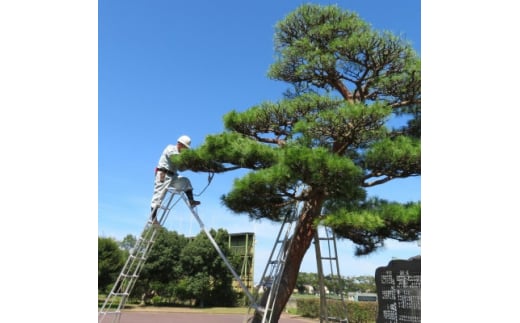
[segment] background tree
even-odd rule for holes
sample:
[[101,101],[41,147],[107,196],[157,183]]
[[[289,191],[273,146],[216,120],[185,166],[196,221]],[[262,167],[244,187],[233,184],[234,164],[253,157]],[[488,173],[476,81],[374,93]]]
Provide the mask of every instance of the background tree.
[[137,239],[136,237],[130,234],[127,234],[120,243],[120,247],[124,250],[128,252],[135,246]]
[[305,286],[308,285],[312,286],[316,291],[318,284],[318,276],[316,273],[312,273],[300,272],[298,275],[297,279],[296,288],[298,289],[299,293],[306,293],[306,289]]
[[348,277],[344,279],[345,283],[344,283],[346,291],[353,292],[358,292],[375,293],[376,291],[375,276],[357,276],[355,277]]
[[[338,6],[322,6],[307,4],[299,7],[276,25],[275,38],[276,58],[267,75],[273,79],[287,82],[291,85],[280,102],[265,102],[241,112],[232,111],[224,116],[225,133],[208,136],[200,147],[177,156],[176,161],[180,167],[201,171],[223,172],[243,168],[252,170],[235,181],[231,191],[222,197],[223,203],[236,214],[247,214],[253,219],[267,218],[277,222],[293,211],[296,202],[301,206],[274,308],[273,320],[278,319],[294,288],[302,260],[312,241],[318,224],[325,224],[334,229],[338,237],[352,240],[357,246],[357,255],[367,254],[382,246],[387,238],[403,241],[414,241],[420,238],[420,202],[411,202],[404,205],[379,199],[367,199],[366,188],[383,184],[396,179],[420,175],[420,103],[421,89],[420,60],[410,44],[389,32],[374,30],[355,13],[341,10]],[[252,321],[259,322],[262,318],[257,314]]]
[[160,296],[164,298],[173,298],[175,295],[175,288],[176,284],[182,276],[183,272],[180,263],[180,258],[183,250],[187,245],[189,241],[185,236],[181,235],[174,231],[169,231],[164,228],[160,228],[157,232],[154,245],[148,256],[146,263],[144,264],[139,279],[137,280],[132,294],[136,297],[140,297],[143,293],[150,293],[153,291]]
[[[213,246],[205,234],[201,231],[182,251],[180,257],[180,263],[184,277],[183,282],[180,286],[183,293],[186,293],[197,300],[195,305],[200,306],[233,306],[236,300],[236,296],[232,286],[233,277]],[[218,231],[210,230],[210,233],[215,240],[234,268],[238,268],[239,264],[239,259],[232,255],[227,245],[228,232],[220,228]]]
[[115,283],[116,279],[124,264],[124,252],[120,249],[117,241],[114,238],[98,237],[98,293],[108,293],[111,286]]
[[[342,292],[346,293],[349,292],[364,292],[375,293],[376,291],[375,276],[351,276],[349,277],[341,277],[343,289]],[[303,286],[305,285],[309,285],[313,286],[315,290],[318,290],[318,273],[310,273],[300,272],[297,279],[297,287],[300,293],[305,293]],[[328,280],[325,276],[325,284],[330,291],[335,291],[334,287],[331,283],[331,280]]]
[[[157,232],[154,245],[141,271],[130,296],[135,300],[146,301],[153,296],[159,297],[161,303],[173,304],[177,301],[183,302],[188,300],[197,299],[194,305],[203,306],[235,306],[239,294],[234,291],[232,284],[234,278],[203,231],[193,238],[188,238],[175,232],[160,228]],[[98,249],[98,287],[100,292],[108,292],[117,278],[128,257],[128,252],[119,246],[126,245],[130,250],[134,245],[128,243],[133,240],[132,235],[128,235],[120,242],[110,238],[99,238]],[[241,258],[231,253],[228,246],[229,236],[227,230],[220,229],[210,231],[215,240],[234,268],[240,268]]]

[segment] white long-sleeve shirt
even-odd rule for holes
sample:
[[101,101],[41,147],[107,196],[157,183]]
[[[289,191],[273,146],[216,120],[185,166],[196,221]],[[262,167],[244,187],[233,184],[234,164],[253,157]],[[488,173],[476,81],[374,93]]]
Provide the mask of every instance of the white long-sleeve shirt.
[[166,148],[165,148],[160,157],[158,163],[157,168],[160,169],[162,168],[174,173],[178,175],[177,169],[175,167],[172,163],[171,160],[171,156],[181,153],[178,150],[176,145],[169,144]]

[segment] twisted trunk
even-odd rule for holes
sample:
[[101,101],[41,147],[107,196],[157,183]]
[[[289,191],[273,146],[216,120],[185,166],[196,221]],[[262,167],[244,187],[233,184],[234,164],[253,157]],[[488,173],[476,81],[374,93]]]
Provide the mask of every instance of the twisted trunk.
[[[296,285],[298,275],[302,261],[314,237],[316,230],[314,223],[316,219],[320,217],[323,201],[323,197],[319,197],[307,202],[300,217],[299,218],[294,231],[288,252],[285,266],[282,272],[277,297],[273,309],[271,323],[278,322],[283,310],[289,299]],[[251,323],[262,323],[262,313],[256,311]],[[265,307],[268,294],[266,292],[258,305]],[[271,290],[270,293],[275,291]]]

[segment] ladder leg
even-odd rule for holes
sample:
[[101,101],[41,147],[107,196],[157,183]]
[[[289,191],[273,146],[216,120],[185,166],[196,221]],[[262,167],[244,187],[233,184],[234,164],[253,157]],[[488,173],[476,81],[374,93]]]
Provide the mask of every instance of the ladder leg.
[[[338,321],[344,323],[348,323],[347,313],[347,309],[343,294],[343,291],[338,259],[335,235],[332,229],[328,227],[322,227],[325,233],[324,237],[320,237],[320,227],[318,227],[315,236],[316,257],[320,289],[320,322]],[[330,317],[327,305],[327,297],[325,292],[323,266],[323,260],[328,260],[330,265],[330,276],[335,286],[336,284],[340,286],[339,294],[342,307],[342,313],[339,314],[340,317]],[[320,241],[326,241],[327,245],[327,256],[322,255],[321,250]],[[336,262],[334,267],[332,262]],[[337,272],[333,272],[335,268]]]
[[[262,275],[259,285],[255,290],[255,297],[259,299],[259,289],[262,288],[264,292],[261,298],[257,303],[259,306],[255,309],[255,313],[251,316],[251,320],[257,315],[261,314],[262,318],[261,323],[270,323],[272,318],[274,305],[276,302],[280,285],[281,277],[286,263],[287,251],[290,247],[292,240],[290,237],[292,230],[292,224],[297,217],[294,215],[298,213],[297,207],[295,207],[294,214],[290,214],[285,217],[280,228],[266,266]],[[247,313],[251,310],[250,306]]]
[[[124,308],[149,254],[153,246],[157,232],[158,226],[154,224],[153,217],[154,210],[152,210],[139,239],[136,242],[135,246],[131,249],[128,257],[112,289],[108,295],[98,313],[98,323],[103,322],[107,317],[107,315],[111,317],[111,323],[119,323],[121,312]],[[169,189],[165,193],[161,206],[155,208],[156,220],[161,226],[165,222],[170,211],[174,195],[178,193],[173,190]]]
[[197,211],[194,209],[185,193],[181,193],[181,196],[184,200],[186,204],[189,208],[192,214],[195,218],[199,224],[201,230],[203,230],[210,241],[219,255],[222,259],[228,268],[243,290],[244,292],[251,302],[251,303],[256,305],[254,298],[251,294],[248,289],[242,281],[239,276],[235,271],[222,251],[214,239],[206,228],[204,224],[198,215]]

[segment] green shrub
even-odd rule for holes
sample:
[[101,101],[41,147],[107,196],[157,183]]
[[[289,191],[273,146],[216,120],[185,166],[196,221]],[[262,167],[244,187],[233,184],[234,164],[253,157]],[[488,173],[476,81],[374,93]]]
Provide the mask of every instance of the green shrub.
[[362,323],[375,322],[377,318],[378,310],[377,302],[347,302],[347,311],[349,323]]
[[314,299],[298,299],[297,302],[297,313],[302,316],[306,317],[315,318],[319,317],[320,307],[320,303],[318,298],[318,300]]
[[[377,306],[377,302],[358,302],[346,301],[347,312],[347,316],[349,323],[369,323],[376,322],[378,309]],[[319,318],[320,314],[320,298],[316,299],[297,299],[297,314],[305,317],[314,318]],[[327,311],[329,317],[343,317],[343,306],[340,300],[327,300]]]
[[151,303],[154,305],[158,305],[162,303],[162,297],[158,296],[160,295],[156,295],[152,297]]

